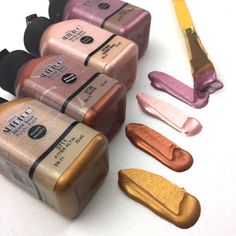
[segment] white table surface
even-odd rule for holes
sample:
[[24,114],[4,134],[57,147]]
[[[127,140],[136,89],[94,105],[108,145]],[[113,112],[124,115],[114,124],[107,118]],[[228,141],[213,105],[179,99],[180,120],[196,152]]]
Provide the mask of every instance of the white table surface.
[[[209,236],[236,235],[236,190],[235,186],[236,174],[235,126],[236,118],[235,112],[236,90],[235,64],[236,45],[235,28],[236,16],[235,12],[236,6],[235,0],[220,1],[206,0],[186,0],[194,20],[198,32],[217,70],[219,79],[223,81],[225,88],[211,95],[208,106],[200,110],[194,109],[170,96],[151,87],[146,75],[153,70],[160,70],[168,73],[191,85],[192,80],[185,43],[177,22],[171,0],[140,1],[130,0],[130,3],[140,6],[150,11],[153,16],[149,49],[138,65],[138,73],[136,83],[128,95],[127,110],[127,117],[124,125],[119,133],[110,144],[110,171],[103,185],[79,217],[74,220],[67,220],[48,207],[8,181],[0,175],[0,235],[21,235],[46,235],[68,236],[72,235],[87,236],[143,236],[204,235]],[[198,222],[191,228],[186,230],[180,229],[162,219],[146,208],[127,197],[119,188],[117,184],[117,174],[119,170],[125,168],[141,168],[162,175],[197,197],[201,203],[202,211]],[[125,136],[125,126],[132,122],[143,123],[158,131],[192,154],[194,161],[192,168],[182,173],[177,173],[167,168],[151,157],[134,147]],[[13,1],[1,1],[0,14],[0,24],[1,28],[0,49],[5,47],[9,50],[24,49],[23,40],[23,34],[25,27],[25,16],[36,12],[40,15],[47,16],[48,0],[27,0],[21,1],[15,0]],[[135,95],[142,91],[167,101],[199,120],[204,125],[201,133],[193,137],[185,137],[165,124],[146,115],[141,111],[136,101]],[[10,95],[0,90],[0,95],[6,98],[13,99]]]

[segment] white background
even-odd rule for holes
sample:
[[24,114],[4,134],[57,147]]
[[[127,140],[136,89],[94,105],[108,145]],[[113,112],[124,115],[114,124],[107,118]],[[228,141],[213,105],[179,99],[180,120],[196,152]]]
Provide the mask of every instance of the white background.
[[[236,20],[235,11],[236,7],[235,0],[218,1],[212,0],[186,0],[199,34],[217,70],[219,79],[224,83],[225,87],[211,96],[208,106],[199,110],[194,109],[170,96],[151,87],[147,75],[150,71],[157,70],[167,72],[192,86],[192,80],[185,43],[177,22],[171,0],[140,1],[130,0],[130,3],[140,6],[150,11],[153,16],[149,49],[143,58],[139,61],[137,80],[134,86],[128,95],[127,110],[127,117],[125,123],[120,132],[110,144],[110,170],[104,184],[79,217],[74,220],[67,220],[5,179],[0,175],[0,235],[51,235],[108,236],[143,236],[204,235],[209,236],[236,235],[236,190],[235,186],[236,174],[235,125],[236,119],[235,112],[236,90],[235,61],[236,49],[235,24]],[[117,174],[119,170],[125,168],[141,168],[164,176],[198,198],[201,204],[202,210],[199,220],[192,228],[186,230],[180,229],[160,218],[149,210],[127,197],[119,188],[117,184]],[[126,125],[132,122],[143,123],[155,129],[191,153],[194,159],[194,163],[191,169],[183,173],[177,173],[167,168],[151,157],[134,147],[126,138],[124,130]],[[13,0],[11,1],[1,1],[0,14],[0,24],[1,28],[0,47],[10,50],[23,49],[23,34],[25,27],[25,16],[36,12],[40,15],[47,16],[48,0]],[[136,101],[135,95],[141,91],[149,93],[171,103],[197,119],[203,124],[203,130],[199,135],[192,137],[186,137],[159,121],[149,117],[141,111]],[[1,97],[12,98],[10,95],[0,90]]]

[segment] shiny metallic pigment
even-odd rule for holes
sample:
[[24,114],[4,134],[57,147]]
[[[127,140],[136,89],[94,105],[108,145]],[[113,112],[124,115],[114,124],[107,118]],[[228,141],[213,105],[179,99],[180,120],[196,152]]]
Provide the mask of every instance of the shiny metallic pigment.
[[194,118],[190,117],[186,114],[180,110],[168,103],[163,101],[162,100],[144,93],[140,93],[137,95],[137,99],[140,106],[145,113],[149,115],[159,119],[163,121],[178,131],[187,135],[190,136],[194,135],[200,132],[202,128],[202,126],[199,121]]
[[166,179],[161,176],[143,170],[137,169],[125,169],[119,171],[119,185],[126,195],[142,204],[164,219],[174,224],[178,227],[186,229],[192,227],[197,221],[200,215],[201,209],[199,201],[193,196],[188,193],[182,188],[180,188]]
[[209,99],[209,95],[222,88],[223,88],[223,83],[217,79],[216,71],[213,64],[209,58],[207,53],[196,31],[189,11],[184,0],[173,0],[174,5],[177,18],[178,18],[179,24],[185,39],[188,51],[190,63],[192,68],[193,82],[193,88],[191,88],[180,81],[174,78],[167,74],[158,71],[154,71],[149,74],[149,78],[153,87],[168,93],[189,105],[195,108],[201,108],[207,105]]
[[177,146],[177,145],[159,133],[152,129],[142,124],[136,124],[132,123],[126,126],[126,134],[129,140],[138,148],[152,156],[172,170],[179,172],[185,171],[191,167],[193,163],[193,159],[191,155],[186,151]]

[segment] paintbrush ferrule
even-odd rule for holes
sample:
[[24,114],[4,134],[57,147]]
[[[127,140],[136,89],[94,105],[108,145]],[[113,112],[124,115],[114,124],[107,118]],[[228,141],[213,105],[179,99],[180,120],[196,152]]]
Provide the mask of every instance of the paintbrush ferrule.
[[215,69],[213,64],[209,58],[207,53],[203,46],[199,37],[195,29],[193,21],[191,15],[185,2],[185,0],[172,0],[175,8],[176,15],[178,19],[179,24],[184,35],[188,49],[188,52],[194,80],[194,86],[195,90],[198,90],[205,93],[212,93],[219,89],[223,88],[223,85],[217,78]]
[[186,32],[187,41],[189,45],[189,50],[191,55],[190,62],[193,70],[193,74],[197,73],[200,70],[207,65],[210,64],[213,66],[211,61],[210,61],[204,48],[196,31],[191,29],[187,29]]

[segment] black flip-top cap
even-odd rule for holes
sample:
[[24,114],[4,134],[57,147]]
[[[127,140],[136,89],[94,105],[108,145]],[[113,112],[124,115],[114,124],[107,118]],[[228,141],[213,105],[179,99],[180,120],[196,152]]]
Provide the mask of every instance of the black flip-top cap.
[[26,18],[27,23],[27,27],[24,34],[24,44],[28,52],[29,52],[34,55],[39,56],[40,56],[39,48],[42,35],[47,28],[53,23],[52,21],[45,17],[37,17],[36,13],[27,17]]
[[0,98],[0,104],[7,102],[9,102],[7,100],[1,97]]
[[9,52],[5,49],[0,52],[0,87],[4,90],[12,94],[13,95],[15,95],[15,91],[14,89],[15,85],[15,81],[17,74],[17,73],[21,66],[30,60],[34,59],[35,57],[24,51],[20,50]]
[[49,15],[50,19],[54,22],[59,22],[63,20],[64,10],[65,7],[68,1],[69,0],[48,0],[50,1],[49,8]]

